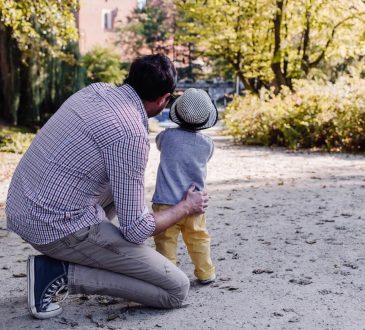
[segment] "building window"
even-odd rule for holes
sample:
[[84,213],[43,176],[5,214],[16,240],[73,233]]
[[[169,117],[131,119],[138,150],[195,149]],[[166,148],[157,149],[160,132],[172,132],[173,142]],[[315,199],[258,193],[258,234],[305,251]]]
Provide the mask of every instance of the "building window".
[[102,26],[103,30],[112,30],[113,26],[113,19],[112,10],[102,10]]
[[139,9],[143,9],[143,8],[146,4],[146,0],[137,0],[137,5]]

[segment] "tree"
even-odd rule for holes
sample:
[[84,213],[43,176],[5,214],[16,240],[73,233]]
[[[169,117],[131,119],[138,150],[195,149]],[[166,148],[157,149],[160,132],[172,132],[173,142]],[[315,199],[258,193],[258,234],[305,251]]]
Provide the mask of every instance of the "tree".
[[[281,85],[287,85],[291,87],[291,79],[307,77],[314,72],[319,71],[328,76],[333,68],[347,60],[362,55],[364,44],[363,32],[365,27],[365,2],[354,0],[339,0],[335,1],[329,0],[303,0],[295,2],[284,0],[276,0],[276,10],[274,18],[274,31],[275,37],[274,46],[276,51],[272,65],[275,76],[275,86],[279,90]],[[298,7],[302,9],[298,12]]]
[[[147,53],[154,53],[161,52],[171,57],[175,64],[180,78],[193,78],[201,68],[193,63],[196,58],[194,51],[194,45],[188,42],[184,42],[179,43],[175,38],[177,28],[176,23],[176,19],[182,14],[177,10],[173,0],[147,0],[144,6],[135,8],[133,12],[127,19],[127,23],[121,25],[117,28],[119,37],[117,43],[118,46],[122,45],[126,54],[131,58],[137,55],[143,55]],[[180,29],[181,34],[184,32]]]
[[249,0],[233,1],[226,0],[210,1],[176,1],[176,5],[183,14],[185,19],[178,21],[177,25],[186,33],[179,35],[179,40],[194,44],[201,53],[213,59],[222,58],[227,65],[232,68],[244,84],[246,89],[251,90],[254,88],[254,79],[267,77],[271,73],[268,69],[268,64],[270,59],[269,52],[269,43],[267,42],[270,26],[266,17],[262,15],[267,1],[258,0],[256,1]]
[[81,85],[82,69],[77,65],[78,57],[78,47],[76,42],[78,34],[75,22],[75,13],[78,9],[78,0],[61,1],[55,0],[42,0],[36,1],[26,0],[20,1],[0,0],[0,112],[1,118],[12,124],[33,125],[46,120],[48,113],[54,111],[66,97]]
[[119,44],[125,45],[126,51],[133,56],[142,54],[147,48],[151,54],[158,52],[167,52],[169,47],[169,33],[172,28],[168,10],[169,2],[158,0],[150,0],[142,7],[136,7],[127,19],[127,23],[122,25],[118,29],[119,38],[118,43]]
[[355,0],[299,0],[295,1],[281,0],[185,0],[175,2],[178,9],[184,13],[184,19],[177,23],[184,28],[186,34],[180,35],[180,40],[190,41],[205,55],[213,59],[222,58],[234,71],[244,84],[246,89],[256,91],[263,85],[268,87],[274,85],[278,92],[283,84],[291,87],[291,79],[309,76],[313,69],[322,70],[327,66],[333,67],[348,57],[355,57],[363,53],[364,40],[363,40],[365,4],[361,1]]
[[39,0],[35,1],[31,0],[14,1],[8,0],[0,0],[0,15],[3,26],[10,29],[11,36],[16,42],[18,48],[22,54],[23,58],[36,56],[44,57],[46,56],[57,57],[70,59],[65,52],[66,47],[70,41],[76,41],[78,38],[78,33],[75,21],[75,14],[78,10],[78,0]]

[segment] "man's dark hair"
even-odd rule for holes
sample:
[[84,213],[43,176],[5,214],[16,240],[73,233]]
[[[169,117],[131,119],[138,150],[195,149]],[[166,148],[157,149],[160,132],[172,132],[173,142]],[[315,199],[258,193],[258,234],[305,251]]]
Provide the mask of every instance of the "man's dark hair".
[[137,93],[142,100],[155,101],[158,97],[168,93],[173,93],[176,87],[176,83],[177,75],[175,67],[168,57],[162,54],[158,54],[154,55],[149,55],[138,58],[132,62],[127,78],[123,82],[129,84]]

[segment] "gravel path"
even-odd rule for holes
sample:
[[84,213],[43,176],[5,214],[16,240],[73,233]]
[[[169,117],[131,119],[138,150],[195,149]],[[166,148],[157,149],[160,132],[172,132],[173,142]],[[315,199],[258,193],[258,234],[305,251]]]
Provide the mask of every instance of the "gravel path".
[[[72,296],[63,304],[64,312],[59,317],[43,321],[30,319],[26,309],[26,280],[24,276],[27,255],[34,252],[31,247],[13,234],[6,233],[3,207],[0,211],[0,286],[2,293],[0,300],[0,329],[90,329],[94,328],[115,329],[314,329],[365,329],[365,299],[364,295],[365,245],[364,177],[365,157],[353,155],[299,152],[293,153],[278,149],[242,147],[234,146],[228,139],[214,136],[216,147],[215,154],[208,167],[208,191],[210,195],[210,206],[207,213],[209,230],[212,237],[212,256],[217,269],[217,282],[208,286],[200,286],[194,279],[192,266],[187,256],[185,247],[180,243],[179,248],[180,266],[188,275],[192,283],[187,307],[172,311],[148,309],[126,301],[102,297]],[[152,196],[159,154],[152,142],[150,159],[146,176],[147,199]],[[0,203],[4,201],[9,174],[0,177]],[[13,157],[6,168],[16,161],[17,157]],[[0,154],[2,162],[7,157]]]

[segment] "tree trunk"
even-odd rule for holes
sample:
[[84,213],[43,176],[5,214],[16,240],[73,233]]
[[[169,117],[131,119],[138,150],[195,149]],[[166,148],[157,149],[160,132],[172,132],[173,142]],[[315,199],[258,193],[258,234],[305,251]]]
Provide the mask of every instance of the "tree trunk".
[[23,63],[20,67],[20,79],[21,77],[20,88],[21,92],[20,97],[20,106],[18,110],[18,124],[22,126],[26,126],[31,127],[35,121],[33,117],[33,93],[32,89],[33,81],[31,73],[31,64],[27,63]]
[[[38,127],[44,123],[72,93],[83,87],[85,74],[82,68],[78,65],[69,64],[58,59],[51,58],[40,61],[34,56],[22,61],[22,55],[17,47],[16,43],[11,36],[11,30],[5,27],[0,22],[0,120],[12,125],[19,125],[31,127]],[[67,50],[70,54],[74,54],[77,59],[79,59],[78,44],[70,44]]]
[[275,88],[275,92],[278,93],[280,92],[281,86],[286,85],[286,80],[281,67],[282,56],[281,51],[281,28],[283,12],[284,4],[284,0],[277,0],[276,3],[277,7],[277,11],[274,20],[274,51],[271,66],[275,76],[275,82],[274,80]]
[[307,76],[309,69],[309,58],[307,52],[307,50],[310,44],[310,38],[311,18],[311,14],[310,9],[312,8],[308,8],[306,14],[306,22],[305,29],[303,33],[303,44],[302,49],[303,47],[303,53],[301,61],[301,69],[304,73],[306,77]]
[[248,79],[243,75],[242,71],[238,70],[237,71],[237,75],[242,82],[245,90],[248,91],[250,91],[256,93],[256,92],[252,87],[249,81],[249,79]]
[[11,38],[9,29],[6,29],[0,22],[0,119],[4,120],[7,123],[13,125],[17,125],[17,113],[19,105],[19,98],[20,94],[19,87],[19,75],[20,53],[14,44]]

